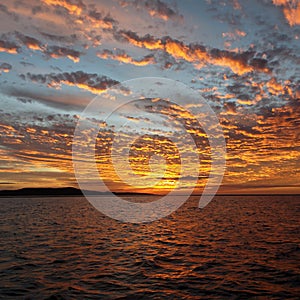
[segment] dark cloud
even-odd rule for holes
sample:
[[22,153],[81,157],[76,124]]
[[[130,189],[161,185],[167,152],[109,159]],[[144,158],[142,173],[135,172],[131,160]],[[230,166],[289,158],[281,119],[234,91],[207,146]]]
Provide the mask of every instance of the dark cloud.
[[[159,0],[148,0],[143,2],[148,11],[151,16],[157,16],[165,20],[171,19],[178,20],[182,20],[183,18],[183,16],[179,14],[177,10],[173,8],[172,8],[165,3]],[[141,2],[139,1],[134,1],[137,2]]]
[[37,39],[30,36],[24,35],[21,33],[16,31],[14,34],[18,40],[28,48],[34,50],[43,50],[44,47],[42,42]]
[[9,72],[12,68],[13,67],[9,64],[7,63],[4,63],[0,64],[0,75],[1,73],[2,72]]
[[32,7],[32,9],[31,10],[33,15],[34,15],[43,11],[43,10],[42,6],[37,5],[37,6]]
[[162,19],[166,21],[170,19],[172,20],[181,21],[183,20],[183,16],[180,14],[175,6],[171,7],[166,3],[159,0],[140,0],[128,1],[120,0],[119,3],[122,7],[125,7],[129,5],[133,6],[137,9],[146,9],[146,10],[150,16]]
[[7,14],[8,16],[13,18],[15,20],[13,21],[18,21],[19,19],[18,15],[15,13],[10,11],[7,7],[8,6],[6,6],[2,4],[0,4],[0,12]]
[[[23,45],[30,49],[35,51],[38,50],[48,57],[55,58],[68,58],[74,62],[79,62],[82,52],[66,47],[59,46],[53,45],[48,45],[48,43],[44,43],[36,38],[31,36],[25,35],[17,31],[1,35],[2,39],[0,42],[0,51],[4,51],[10,53],[16,53],[21,51],[21,46]],[[54,40],[57,42],[70,42],[76,40],[76,35],[72,35],[69,37],[57,36],[45,33],[41,33],[45,38]],[[10,41],[14,38],[18,43]]]
[[236,103],[231,101],[232,102],[226,102],[224,103],[224,107],[226,110],[226,114],[233,114],[233,115],[237,114],[236,107]]
[[255,69],[260,70],[268,69],[267,68],[268,61],[266,59],[258,58],[254,58],[250,60],[250,65],[252,65]]
[[74,62],[79,62],[80,58],[80,56],[82,53],[76,50],[70,49],[70,48],[55,46],[49,46],[45,52],[45,53],[48,57],[55,58],[59,58],[66,57],[70,59]]
[[169,69],[173,67],[176,71],[181,70],[182,70],[186,67],[185,66],[184,62],[178,61],[171,55],[163,51],[159,50],[158,50],[155,55],[155,58],[157,62],[162,70],[167,69]]
[[97,27],[99,27],[105,29],[111,29],[118,24],[118,22],[108,14],[104,15],[95,9],[96,8],[91,6],[91,9],[87,12],[87,16],[83,17],[86,18]]
[[25,67],[32,67],[35,65],[33,63],[25,62],[26,61],[22,61],[19,63]]
[[105,76],[100,76],[94,73],[86,73],[82,71],[75,72],[54,73],[46,74],[36,74],[28,73],[25,75],[21,73],[20,78],[29,80],[33,82],[45,84],[49,87],[55,88],[59,87],[63,84],[71,86],[75,86],[82,89],[89,91],[93,93],[97,93],[105,91],[109,87],[119,83],[118,81],[112,79]]
[[50,40],[54,42],[71,43],[76,41],[78,37],[77,36],[76,34],[73,34],[69,36],[61,35],[56,35],[44,32],[40,32],[40,34],[48,40]]
[[0,39],[0,52],[5,52],[13,54],[20,52],[20,46],[18,45],[14,42],[12,42],[6,39],[5,36],[2,35],[2,39]]
[[[81,111],[83,106],[87,105],[91,99],[91,97],[83,94],[77,95],[72,95],[58,91],[52,91],[50,94],[40,89],[29,90],[22,88],[15,88],[9,87],[2,90],[3,94],[14,97],[19,101],[24,104],[28,104],[30,107],[34,108],[37,102],[60,111],[70,110],[71,109]],[[26,119],[26,116],[30,113],[27,113],[22,116],[22,120],[29,123],[32,118]],[[33,106],[29,105],[33,104]]]

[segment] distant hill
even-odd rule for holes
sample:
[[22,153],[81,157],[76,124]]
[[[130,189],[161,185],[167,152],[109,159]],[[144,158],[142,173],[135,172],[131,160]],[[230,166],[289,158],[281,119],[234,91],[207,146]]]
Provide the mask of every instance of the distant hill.
[[79,196],[83,195],[80,189],[75,188],[71,187],[67,187],[65,188],[24,188],[16,190],[4,190],[0,191],[0,196],[53,196],[66,195],[73,196],[77,195]]
[[[73,187],[64,187],[62,188],[24,188],[16,190],[4,190],[0,191],[0,197],[6,197],[27,196],[45,196],[43,197],[52,196],[83,196],[83,194],[81,190]],[[114,194],[127,196],[125,195],[150,195],[152,194],[142,193],[135,193],[117,192],[119,193],[114,193]],[[85,191],[85,194],[92,195],[105,195],[110,194],[106,192],[86,191]]]

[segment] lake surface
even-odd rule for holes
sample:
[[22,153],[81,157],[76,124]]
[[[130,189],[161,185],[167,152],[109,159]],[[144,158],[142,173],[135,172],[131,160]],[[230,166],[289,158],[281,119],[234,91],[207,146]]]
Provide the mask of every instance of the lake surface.
[[41,198],[0,198],[1,253],[0,258],[0,299],[252,299],[299,299],[300,291],[300,196],[216,196],[208,206],[201,210],[197,208],[197,198],[193,197],[180,209],[169,217],[147,224],[134,224],[118,222],[103,215],[92,207],[86,199],[81,197]]

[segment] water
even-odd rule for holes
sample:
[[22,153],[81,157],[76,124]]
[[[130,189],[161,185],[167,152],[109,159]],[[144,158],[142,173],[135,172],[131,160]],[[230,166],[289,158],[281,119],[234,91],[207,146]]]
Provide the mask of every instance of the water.
[[95,210],[85,199],[80,197],[50,198],[23,198],[0,199],[1,252],[0,259],[0,299],[252,299],[299,299],[300,273],[300,196],[217,196],[204,210],[197,209],[197,199],[191,199],[179,210],[167,218],[148,224],[125,224],[112,220]]

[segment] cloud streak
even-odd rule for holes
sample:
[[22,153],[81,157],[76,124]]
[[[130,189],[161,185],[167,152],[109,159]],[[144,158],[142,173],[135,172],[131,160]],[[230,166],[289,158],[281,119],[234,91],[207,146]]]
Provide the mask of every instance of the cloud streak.
[[82,71],[75,72],[71,72],[43,74],[33,74],[29,73],[20,75],[22,79],[26,79],[31,81],[35,83],[39,83],[47,85],[49,87],[59,89],[62,85],[73,86],[77,87],[80,89],[86,90],[92,93],[96,94],[104,92],[107,88],[114,85],[120,83],[117,81],[112,79],[105,76],[100,76],[95,73],[91,74],[92,73],[86,73]]
[[239,75],[254,71],[254,70],[262,72],[269,72],[269,70],[266,66],[265,60],[263,67],[254,57],[254,52],[252,51],[237,53],[229,51],[216,49],[210,49],[198,44],[191,44],[187,45],[180,41],[172,38],[168,36],[161,39],[152,36],[148,34],[140,37],[136,32],[122,30],[115,33],[115,38],[119,41],[129,43],[137,47],[144,48],[151,50],[162,50],[177,59],[182,59],[193,64],[197,67],[207,63],[223,67],[228,67],[235,73]]
[[130,56],[123,50],[118,49],[114,52],[110,50],[106,49],[102,51],[97,53],[97,56],[102,59],[112,59],[118,61],[122,63],[136,65],[134,66],[139,66],[141,67],[156,63],[155,58],[153,54],[146,55],[146,56],[140,59],[135,59]]

